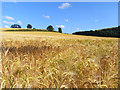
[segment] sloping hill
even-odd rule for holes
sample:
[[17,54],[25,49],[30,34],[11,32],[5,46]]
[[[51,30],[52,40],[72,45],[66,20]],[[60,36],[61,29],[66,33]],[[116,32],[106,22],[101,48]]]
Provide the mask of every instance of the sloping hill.
[[81,35],[94,36],[107,37],[120,37],[119,32],[120,34],[120,28],[116,27],[111,27],[113,28],[108,28],[96,30],[92,31],[94,30],[88,31],[86,31],[71,33],[77,35]]
[[3,30],[2,34],[0,33],[3,39],[4,38],[13,38],[13,40],[18,39],[19,40],[20,39],[21,40],[25,38],[29,38],[32,39],[30,38],[35,39],[39,38],[48,39],[116,39],[112,37],[113,38],[109,37],[100,37],[92,36],[78,35],[64,34],[65,33],[54,32],[40,31],[29,31],[28,29],[28,32],[26,28],[25,30],[27,31],[21,31],[21,29],[17,31],[17,29],[14,30],[16,31],[11,31],[14,29],[9,30],[11,29],[3,29],[2,32]]
[[[66,34],[54,32],[50,32],[34,31],[35,32],[29,31],[26,32],[22,31],[7,31],[0,33],[1,44],[1,47],[0,47],[2,55],[0,60],[2,61],[2,65],[0,65],[0,68],[2,68],[2,78],[1,82],[2,88],[10,88],[8,87],[15,88],[17,87],[22,88],[60,88],[64,86],[68,88],[117,88],[118,86],[118,54],[118,38],[102,37],[89,36],[77,35]],[[100,83],[102,82],[103,84]]]

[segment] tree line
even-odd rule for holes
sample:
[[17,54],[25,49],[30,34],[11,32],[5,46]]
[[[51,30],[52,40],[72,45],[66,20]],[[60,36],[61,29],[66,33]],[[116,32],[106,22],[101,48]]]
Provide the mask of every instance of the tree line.
[[77,35],[81,35],[94,36],[107,37],[120,37],[120,26],[116,27],[108,28],[97,30],[84,31],[72,33],[73,34]]
[[[46,29],[49,31],[53,32],[54,31],[55,31],[52,25],[49,25]],[[17,24],[13,24],[12,26],[11,24],[11,28],[21,28],[21,25]],[[32,29],[32,24],[31,26],[31,24],[27,24],[27,28],[30,29]],[[62,28],[58,27],[58,32],[62,33]],[[37,29],[35,28],[33,28],[33,29]]]

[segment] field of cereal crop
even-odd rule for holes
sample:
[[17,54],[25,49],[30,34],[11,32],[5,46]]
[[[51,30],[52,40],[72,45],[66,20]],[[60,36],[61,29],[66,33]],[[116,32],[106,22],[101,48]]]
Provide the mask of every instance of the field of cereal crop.
[[1,35],[2,53],[1,51],[2,74],[1,72],[2,76],[1,84],[2,88],[117,88],[118,86],[118,38],[108,38],[100,37],[84,36],[80,36],[50,32],[2,32]]

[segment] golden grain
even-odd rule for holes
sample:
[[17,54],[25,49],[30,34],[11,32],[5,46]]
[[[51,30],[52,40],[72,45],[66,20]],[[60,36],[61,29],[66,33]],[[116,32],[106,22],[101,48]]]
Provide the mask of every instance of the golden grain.
[[2,79],[1,84],[2,88],[117,88],[118,86],[118,79],[116,79],[118,74],[118,43],[117,38],[102,38],[98,37],[80,36],[61,34],[57,33],[43,32],[33,32],[35,33],[29,32],[3,32],[2,45],[2,58],[1,56],[2,62]]

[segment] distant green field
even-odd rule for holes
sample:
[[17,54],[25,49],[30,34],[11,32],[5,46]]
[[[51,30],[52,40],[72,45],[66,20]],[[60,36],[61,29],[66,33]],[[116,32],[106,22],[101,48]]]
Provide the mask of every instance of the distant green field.
[[[17,28],[16,28],[12,29],[14,28],[11,28],[7,29],[2,29],[2,31],[40,31],[47,32],[51,32],[45,29],[24,29],[20,28],[19,29]],[[51,31],[54,32],[58,32],[56,31]]]

